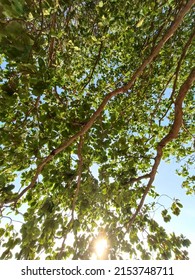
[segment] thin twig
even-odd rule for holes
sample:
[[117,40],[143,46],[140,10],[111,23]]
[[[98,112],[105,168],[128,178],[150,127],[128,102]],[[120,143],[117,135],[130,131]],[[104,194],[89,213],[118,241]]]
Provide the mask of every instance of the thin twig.
[[[54,36],[51,39],[51,41],[49,45],[49,51],[48,55],[49,57],[48,66],[51,67],[53,65],[55,57],[54,56],[54,50],[55,42],[56,40]],[[55,31],[57,16],[55,11],[52,16],[51,25],[51,30],[52,32]]]
[[95,63],[92,70],[90,75],[87,81],[84,85],[82,89],[82,92],[90,82],[92,78],[96,67],[99,61],[101,56],[101,52],[103,47],[103,42],[101,42],[99,49],[99,51],[95,61]]
[[79,158],[78,167],[78,173],[77,186],[73,200],[72,207],[72,220],[74,220],[74,214],[76,203],[80,189],[81,183],[82,174],[83,162],[82,151],[83,143],[84,139],[83,141],[83,136],[81,136],[80,139],[78,147],[78,160]]
[[142,175],[136,178],[130,178],[130,180],[126,183],[124,184],[126,185],[136,182],[138,182],[144,179],[150,178],[150,173],[147,174],[143,175]]
[[192,134],[186,126],[184,121],[183,120],[182,126],[186,133],[192,137],[195,142],[195,135]]
[[151,127],[153,120],[154,122],[154,117],[160,105],[160,103],[164,94],[167,89],[168,86],[172,79],[174,75],[173,73],[170,78],[168,80],[165,86],[161,92],[156,105],[152,113],[151,112],[150,123],[150,127]]
[[23,222],[21,221],[15,220],[8,216],[0,216],[0,219],[9,219],[12,224],[13,222],[23,224]]
[[61,104],[66,108],[67,108],[67,104],[65,103],[64,102],[63,98],[61,98],[61,97],[58,93],[57,88],[58,87],[54,86],[54,91],[53,91],[56,98],[60,104]]
[[64,235],[62,242],[62,244],[60,250],[60,251],[57,256],[57,259],[60,260],[62,259],[62,256],[64,251],[66,238],[67,238],[67,235],[72,225],[72,217],[71,219],[66,227]]

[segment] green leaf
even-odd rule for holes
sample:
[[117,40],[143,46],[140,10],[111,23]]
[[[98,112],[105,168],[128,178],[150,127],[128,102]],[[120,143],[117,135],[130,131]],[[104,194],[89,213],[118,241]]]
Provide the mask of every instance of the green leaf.
[[171,218],[171,216],[169,215],[164,216],[163,218],[166,223],[169,222],[170,222]]
[[103,1],[100,1],[98,4],[99,7],[102,8],[104,4]]
[[0,228],[0,237],[4,235],[5,231],[5,229],[4,228]]
[[184,239],[182,242],[183,246],[188,247],[192,244],[191,243],[189,239]]
[[137,23],[136,27],[138,27],[138,28],[142,26],[144,21],[144,18],[143,18]]
[[19,34],[23,31],[23,27],[22,26],[19,22],[15,21],[13,21],[9,22],[6,26],[6,30],[8,33],[9,34],[12,36],[15,36],[15,34]]

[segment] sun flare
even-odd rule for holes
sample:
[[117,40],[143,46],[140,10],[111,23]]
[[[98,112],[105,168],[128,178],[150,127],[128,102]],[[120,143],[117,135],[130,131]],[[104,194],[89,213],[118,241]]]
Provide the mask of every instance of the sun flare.
[[95,246],[95,252],[98,258],[101,258],[104,254],[107,248],[107,240],[103,238],[98,240],[97,239]]

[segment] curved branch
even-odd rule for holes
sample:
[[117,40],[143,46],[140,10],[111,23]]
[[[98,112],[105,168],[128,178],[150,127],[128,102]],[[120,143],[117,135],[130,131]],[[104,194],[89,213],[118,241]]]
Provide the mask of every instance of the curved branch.
[[187,12],[190,10],[195,3],[195,1],[194,0],[190,0],[178,14],[168,30],[167,31],[163,37],[152,51],[152,52],[149,56],[142,64],[137,70],[132,77],[125,87],[123,87],[124,91],[126,91],[130,89],[134,83],[137,78],[140,77],[140,76],[145,68],[150,64],[159,53],[161,49],[165,44],[173,35],[178,28]]
[[172,95],[171,93],[170,100],[171,98],[173,99],[174,94],[176,90],[177,82],[179,74],[180,69],[182,64],[182,62],[186,55],[188,48],[190,47],[193,40],[195,36],[195,28],[194,28],[191,35],[188,40],[184,47],[183,46],[183,50],[180,58],[178,62],[178,64],[176,68],[175,74],[175,78],[173,86]]
[[13,200],[13,199],[8,202],[13,202],[17,203],[18,200],[30,189],[34,186],[37,180],[39,175],[43,169],[45,165],[53,159],[53,157],[63,151],[69,146],[77,139],[81,136],[85,134],[92,126],[107,104],[111,98],[119,94],[124,93],[131,89],[135,82],[141,75],[144,70],[154,59],[159,53],[161,49],[174,33],[182,22],[184,17],[189,11],[195,2],[194,0],[189,0],[186,5],[178,14],[172,24],[163,37],[156,46],[148,57],[135,72],[128,83],[126,85],[116,89],[105,96],[102,102],[99,107],[94,113],[89,120],[86,125],[82,127],[82,129],[73,136],[61,143],[59,147],[55,149],[38,165],[36,172],[30,184],[19,194],[17,198]]
[[176,69],[174,74],[175,76],[173,87],[171,95],[169,99],[172,101],[167,108],[166,112],[164,114],[159,120],[159,122],[161,122],[167,114],[170,109],[170,106],[171,108],[173,102],[173,98],[175,94],[177,84],[179,73],[181,66],[183,60],[186,55],[188,48],[190,47],[193,40],[195,36],[195,27],[194,29],[186,44],[184,45],[182,53],[177,65]]
[[158,143],[156,157],[155,156],[155,161],[150,174],[150,178],[147,185],[143,195],[137,209],[128,223],[127,228],[129,229],[132,225],[140,211],[144,203],[146,197],[150,189],[155,178],[158,167],[162,158],[163,152],[163,148],[170,142],[178,136],[180,128],[181,128],[183,120],[183,116],[182,107],[183,101],[188,91],[191,87],[193,83],[195,80],[195,68],[193,68],[187,79],[183,84],[180,89],[177,97],[175,103],[175,108],[174,121],[172,126],[168,134]]

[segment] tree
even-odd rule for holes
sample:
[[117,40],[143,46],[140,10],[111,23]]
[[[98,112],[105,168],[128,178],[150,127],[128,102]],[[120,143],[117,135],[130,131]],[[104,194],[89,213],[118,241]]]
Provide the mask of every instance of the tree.
[[[122,0],[87,1],[41,0],[2,0],[0,4],[0,39],[1,67],[0,82],[1,100],[1,174],[0,199],[2,228],[0,228],[1,244],[4,248],[1,259],[38,259],[42,252],[46,259],[89,259],[94,251],[94,242],[102,235],[108,240],[107,259],[121,259],[126,252],[130,258],[155,259],[188,259],[188,254],[184,247],[189,247],[190,241],[182,235],[169,234],[149,214],[155,209],[158,196],[153,183],[161,160],[168,160],[173,156],[179,161],[184,159],[180,174],[185,177],[183,184],[188,194],[193,194],[195,190],[192,184],[194,178],[189,172],[189,166],[193,164],[193,129],[193,84],[195,77],[195,68],[193,68],[194,26],[194,0],[165,1],[161,0],[132,1]],[[169,222],[172,214],[179,215],[182,204],[176,198],[169,209],[162,209],[162,215],[165,222]],[[98,169],[98,180],[93,171],[94,163]],[[17,226],[14,220],[20,220],[21,226]],[[146,196],[150,197],[151,203],[145,201]],[[14,182],[20,177],[20,186]],[[67,243],[67,239],[72,240],[73,244]],[[4,227],[5,220],[9,221]]]

